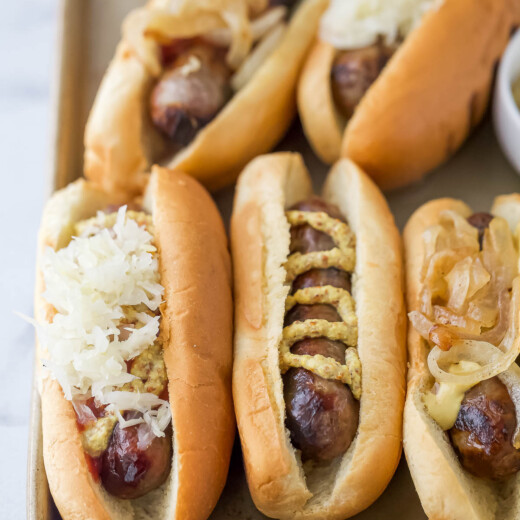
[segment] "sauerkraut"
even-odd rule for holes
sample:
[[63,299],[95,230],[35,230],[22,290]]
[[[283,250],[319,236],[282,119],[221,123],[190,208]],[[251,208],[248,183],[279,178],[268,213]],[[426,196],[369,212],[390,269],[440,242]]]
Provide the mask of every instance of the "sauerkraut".
[[423,16],[427,11],[441,3],[441,0],[331,0],[329,7],[321,19],[320,30],[320,38],[328,42],[338,49],[353,49],[367,46],[376,42],[378,38],[383,38],[387,45],[396,42],[400,37],[404,38],[419,24]]
[[[38,324],[39,335],[45,354],[44,363],[61,386],[67,400],[90,395],[118,416],[121,422],[125,423],[119,411],[136,410],[144,414],[140,422],[147,422],[156,436],[161,434],[170,421],[169,404],[155,395],[147,393],[123,392],[116,389],[136,378],[128,370],[126,362],[133,359],[155,342],[159,333],[160,316],[158,312],[164,290],[159,281],[159,269],[153,235],[142,225],[128,215],[125,207],[121,207],[115,215],[98,214],[96,218],[82,224],[80,235],[72,239],[68,246],[56,251],[48,247],[42,258],[42,269],[45,285],[43,297],[56,311],[52,321]],[[132,325],[125,325],[128,321],[128,308],[132,308]]]

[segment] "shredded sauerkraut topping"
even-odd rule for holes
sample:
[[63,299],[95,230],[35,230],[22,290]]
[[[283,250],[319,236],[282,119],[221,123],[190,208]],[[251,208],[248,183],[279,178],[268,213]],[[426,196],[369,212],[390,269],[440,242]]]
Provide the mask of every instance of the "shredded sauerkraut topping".
[[141,393],[121,390],[130,387],[137,376],[128,371],[127,362],[137,357],[156,342],[159,334],[160,314],[159,310],[164,289],[160,284],[157,254],[153,236],[147,224],[151,224],[150,217],[138,212],[126,212],[126,206],[111,214],[98,213],[97,217],[84,221],[77,226],[78,235],[65,247],[57,251],[47,248],[42,259],[42,271],[45,283],[44,299],[57,311],[52,320],[38,325],[40,339],[47,356],[44,363],[62,387],[65,397],[70,400],[92,396],[109,411],[118,417],[123,426],[128,426],[120,411],[135,410],[143,413],[137,421],[147,423],[155,435],[162,436],[171,416],[168,402],[149,392]]
[[[421,309],[408,314],[416,331],[432,346],[428,356],[428,366],[431,373],[438,382],[473,385],[502,373],[510,367],[520,352],[519,330],[520,302],[520,278],[518,274],[518,255],[512,233],[506,221],[499,217],[493,218],[484,233],[482,248],[480,248],[477,229],[470,225],[465,218],[455,212],[445,211],[441,215],[439,224],[428,228],[423,235],[425,256],[421,277],[423,289],[420,295]],[[468,362],[464,366],[473,367],[469,370],[450,371],[451,365],[462,362]]]
[[442,0],[331,0],[329,7],[322,17],[320,27],[320,39],[328,42],[336,48],[345,50],[358,48],[371,45],[381,38],[388,44],[394,43],[400,38],[406,37],[414,28],[418,26],[424,14],[432,8],[440,4]]
[[[282,24],[287,14],[287,8],[283,6],[276,6],[268,9],[268,0],[168,0],[154,6],[134,10],[126,18],[123,25],[123,35],[153,76],[159,76],[162,69],[157,45],[172,43],[175,39],[201,37],[214,44],[228,49],[226,60],[231,69],[238,70],[250,52],[255,42],[261,40],[276,27]],[[269,51],[273,50],[273,46],[269,46]]]

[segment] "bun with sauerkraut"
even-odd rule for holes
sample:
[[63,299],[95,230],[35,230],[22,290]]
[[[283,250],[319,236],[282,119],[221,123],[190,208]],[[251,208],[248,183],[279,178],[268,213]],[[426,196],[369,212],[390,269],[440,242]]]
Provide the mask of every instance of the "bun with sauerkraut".
[[230,388],[232,311],[230,263],[223,224],[208,194],[189,176],[155,167],[143,199],[131,199],[106,193],[80,179],[54,195],[45,208],[39,239],[36,302],[44,464],[52,496],[63,519],[117,519],[121,518],[206,519],[215,505],[226,480],[235,427]]
[[418,179],[452,155],[483,116],[487,105],[495,67],[520,16],[518,3],[512,0],[332,0],[321,20],[318,37],[306,61],[298,84],[298,107],[304,130],[314,150],[324,162],[332,163],[341,156],[351,158],[385,190],[405,185]]

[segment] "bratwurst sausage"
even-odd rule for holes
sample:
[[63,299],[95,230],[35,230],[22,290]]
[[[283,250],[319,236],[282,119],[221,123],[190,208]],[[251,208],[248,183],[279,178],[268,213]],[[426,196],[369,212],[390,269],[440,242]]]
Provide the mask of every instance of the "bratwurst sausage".
[[470,216],[467,220],[469,224],[478,229],[479,242],[481,249],[485,230],[488,228],[490,223],[494,216],[485,212],[478,212],[480,213],[475,213]]
[[[286,422],[294,446],[301,450],[303,460],[329,461],[341,455],[348,449],[357,431],[359,411],[359,404],[353,396],[349,387],[341,382],[325,379],[303,368],[290,368],[283,378],[287,418]],[[331,237],[306,224],[291,227],[291,253],[298,252],[303,254],[314,251],[324,251],[334,248],[334,243]],[[350,290],[350,274],[340,269],[330,268],[326,269],[312,269],[300,275],[293,281],[291,293],[306,287],[329,285]],[[339,341],[333,341],[325,337],[307,338],[295,343],[291,349],[292,353],[302,355],[312,355],[320,354],[334,359],[340,363],[345,363],[346,345]],[[320,319],[332,322],[343,321],[334,306],[326,304],[317,304],[309,305],[297,304],[288,311],[285,317],[284,327],[301,320]],[[330,205],[317,197],[294,205],[291,210],[323,212],[344,222],[346,221],[336,206]]]
[[231,97],[231,89],[229,85],[230,70],[226,64],[224,51],[209,44],[199,42],[194,44],[177,56],[167,68],[153,90],[150,99],[150,112],[153,123],[160,131],[179,147],[187,145],[193,138],[197,131],[211,120]]
[[368,89],[377,78],[395,51],[397,46],[389,46],[379,41],[372,45],[364,48],[340,51],[335,58],[331,71],[331,82],[334,101],[340,112],[347,118],[351,117],[356,107]]
[[291,294],[294,294],[297,290],[309,287],[324,286],[328,285],[346,290],[350,292],[351,290],[351,286],[350,273],[337,268],[331,267],[332,268],[321,269],[315,268],[305,272],[295,278],[292,285]]
[[520,451],[514,448],[512,440],[516,427],[516,419],[515,406],[508,392],[507,388],[497,376],[477,384],[465,394],[455,425],[450,431],[450,437],[463,466],[473,474],[479,477],[497,480],[506,478],[516,473],[520,468]]
[[[100,476],[104,486],[108,492],[120,498],[131,499],[137,498],[160,486],[166,479],[170,472],[172,449],[171,428],[167,429],[163,437],[154,436],[147,440],[139,437],[139,428],[144,425],[137,425],[121,428],[118,423],[114,429],[107,448],[103,455]],[[128,420],[137,417],[137,412],[127,412],[124,418]]]

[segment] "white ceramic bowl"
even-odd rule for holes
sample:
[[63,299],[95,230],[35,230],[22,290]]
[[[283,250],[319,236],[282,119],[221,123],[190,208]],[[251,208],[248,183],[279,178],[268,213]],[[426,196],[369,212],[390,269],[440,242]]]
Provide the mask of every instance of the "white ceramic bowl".
[[500,63],[495,87],[493,109],[493,117],[495,129],[498,138],[504,152],[515,169],[520,175],[520,109],[516,104],[512,92],[512,85],[515,80],[520,77],[520,30],[518,30],[511,40],[506,50]]

